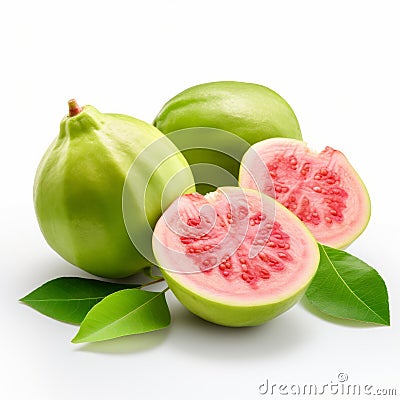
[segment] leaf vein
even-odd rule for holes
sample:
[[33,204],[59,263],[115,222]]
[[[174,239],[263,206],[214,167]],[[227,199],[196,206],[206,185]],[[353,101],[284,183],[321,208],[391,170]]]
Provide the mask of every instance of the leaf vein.
[[322,249],[326,258],[334,271],[340,280],[343,284],[359,301],[361,303],[369,310],[375,315],[379,318],[378,319],[386,323],[386,320],[384,319],[378,314],[362,299],[356,294],[342,277],[339,273],[328,254],[323,246],[321,246]]

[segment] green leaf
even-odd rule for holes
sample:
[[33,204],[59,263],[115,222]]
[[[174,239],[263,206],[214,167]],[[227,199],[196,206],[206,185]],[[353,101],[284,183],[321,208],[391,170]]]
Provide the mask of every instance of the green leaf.
[[78,324],[82,322],[89,310],[96,304],[111,293],[124,289],[137,287],[140,285],[134,284],[120,284],[76,277],[59,277],[44,284],[19,300],[44,314],[58,320],[70,323]]
[[335,317],[350,319],[384,325],[390,325],[389,306],[387,289],[384,281],[375,269],[359,259],[344,251],[335,249],[319,244],[320,254],[320,262],[318,270],[306,294],[309,301],[322,312]]
[[91,342],[106,340],[127,335],[149,332],[167,327],[170,323],[170,315],[165,296],[166,289],[162,292],[153,292],[136,289],[127,289],[115,293],[108,296],[91,309],[82,323],[80,329],[77,334],[72,340],[73,343]]

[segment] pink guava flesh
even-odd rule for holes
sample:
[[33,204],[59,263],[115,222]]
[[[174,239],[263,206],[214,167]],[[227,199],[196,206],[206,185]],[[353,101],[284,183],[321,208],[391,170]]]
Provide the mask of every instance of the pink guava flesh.
[[304,142],[291,139],[269,139],[256,144],[243,156],[239,179],[240,186],[259,190],[273,197],[299,217],[308,227],[318,241],[327,245],[338,248],[345,248],[360,235],[367,225],[370,217],[370,200],[364,184],[343,153],[328,146],[319,153],[310,150]]
[[[318,247],[315,240],[302,222],[290,212],[273,199],[257,191],[230,187],[224,187],[207,195],[191,194],[181,196],[168,208],[156,225],[153,238],[153,251],[171,288],[181,301],[178,287],[183,288],[200,302],[204,300],[211,301],[207,311],[216,303],[238,306],[250,306],[277,303],[293,298],[306,288],[316,271],[319,259]],[[196,308],[196,303],[192,304],[191,311],[213,322],[236,326],[246,324],[239,321],[225,321],[223,317],[208,317]],[[294,303],[290,301],[286,309]]]

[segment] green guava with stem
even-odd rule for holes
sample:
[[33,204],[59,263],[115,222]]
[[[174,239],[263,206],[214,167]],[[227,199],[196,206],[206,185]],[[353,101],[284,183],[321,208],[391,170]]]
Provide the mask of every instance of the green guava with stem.
[[[126,115],[110,114],[102,113],[92,106],[79,107],[75,100],[70,100],[69,105],[69,114],[61,121],[59,134],[43,157],[37,170],[34,185],[34,205],[40,228],[48,244],[66,260],[78,267],[95,275],[110,278],[128,277],[151,263],[140,253],[132,242],[126,228],[122,208],[122,195],[124,189],[131,194],[132,203],[128,205],[133,214],[144,215],[149,226],[154,226],[163,209],[179,195],[194,190],[194,181],[186,160],[176,147],[155,127],[142,121]],[[151,152],[146,159],[141,159],[141,178],[146,181],[145,191],[136,187],[135,182],[125,182],[133,161],[150,145],[161,139],[163,146],[156,146],[157,150]],[[151,247],[151,234],[144,230],[142,241],[148,241]],[[172,178],[179,173],[179,180]]]

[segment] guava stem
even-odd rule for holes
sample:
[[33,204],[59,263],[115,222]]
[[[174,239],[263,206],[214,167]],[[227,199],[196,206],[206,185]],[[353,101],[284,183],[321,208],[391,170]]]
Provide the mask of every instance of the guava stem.
[[78,115],[82,110],[82,108],[80,107],[75,99],[71,99],[68,101],[69,111],[69,117],[72,117]]
[[143,287],[150,286],[150,285],[158,283],[164,281],[164,278],[162,278],[152,281],[149,282],[141,285],[141,287]]

